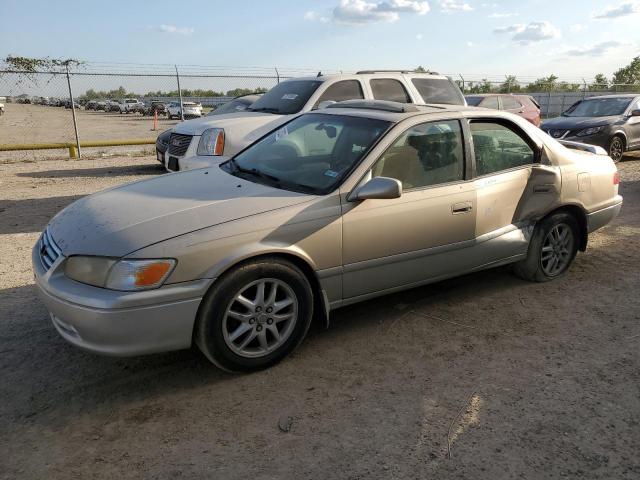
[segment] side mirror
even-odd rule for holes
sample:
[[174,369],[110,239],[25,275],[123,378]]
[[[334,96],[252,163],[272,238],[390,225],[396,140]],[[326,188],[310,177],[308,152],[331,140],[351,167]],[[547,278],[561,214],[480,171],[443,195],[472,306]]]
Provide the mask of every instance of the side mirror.
[[323,109],[329,106],[338,102],[331,100],[327,100],[319,103],[317,108],[319,109]]
[[640,116],[640,109],[635,109],[631,111],[631,116]]
[[396,179],[385,177],[374,177],[363,185],[355,190],[350,197],[349,200],[382,199],[393,199],[401,197],[402,193],[402,183]]

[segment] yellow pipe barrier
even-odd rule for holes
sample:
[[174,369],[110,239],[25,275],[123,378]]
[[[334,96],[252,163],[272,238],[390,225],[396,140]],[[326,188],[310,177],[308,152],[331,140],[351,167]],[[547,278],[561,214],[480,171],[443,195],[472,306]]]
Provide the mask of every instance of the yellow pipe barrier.
[[[70,158],[78,158],[77,145],[74,143],[40,143],[36,144],[0,144],[0,151],[36,150],[57,149],[68,149]],[[116,146],[139,145],[148,145],[156,143],[156,139],[133,139],[131,140],[83,141],[79,143],[82,148],[87,147],[103,147]]]

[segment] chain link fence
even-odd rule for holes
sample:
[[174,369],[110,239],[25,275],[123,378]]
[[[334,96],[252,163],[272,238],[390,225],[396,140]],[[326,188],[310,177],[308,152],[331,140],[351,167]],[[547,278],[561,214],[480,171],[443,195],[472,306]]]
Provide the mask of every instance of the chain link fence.
[[[180,103],[180,92],[183,102],[195,102],[202,105],[203,114],[239,95],[266,91],[284,79],[318,74],[316,69],[298,69],[183,66],[111,64],[91,63],[57,71],[36,72],[0,70],[0,103],[5,103],[5,113],[0,119],[0,144],[29,144],[76,143],[76,137],[82,142],[113,142],[155,138],[158,133],[176,124],[180,119],[167,117],[166,110],[152,108],[153,102]],[[577,101],[589,96],[633,92],[640,92],[640,85],[612,85],[592,80],[582,79],[578,81],[562,80],[552,76],[547,79],[517,79],[511,76],[495,78],[473,75],[450,74],[465,94],[508,93],[530,95],[536,99],[545,118],[557,116]],[[123,107],[126,98],[136,102],[136,108]],[[322,73],[340,73],[323,69]]]

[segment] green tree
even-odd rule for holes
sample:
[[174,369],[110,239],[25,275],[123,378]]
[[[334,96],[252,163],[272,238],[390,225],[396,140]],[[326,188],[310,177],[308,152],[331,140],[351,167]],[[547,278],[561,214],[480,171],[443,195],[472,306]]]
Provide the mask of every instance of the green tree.
[[533,92],[552,91],[557,90],[557,83],[558,77],[553,74],[547,77],[542,77],[537,79],[533,82],[528,85],[526,89],[529,92]]
[[469,82],[469,87],[468,91],[471,93],[490,93],[493,91],[493,87],[492,83],[485,78],[480,82]]
[[590,91],[591,90],[607,90],[609,86],[609,81],[605,75],[601,73],[595,75],[594,80],[589,86]]
[[421,65],[416,68],[415,68],[414,72],[417,73],[427,73],[427,70]]
[[508,75],[505,80],[499,87],[500,93],[515,93],[520,92],[521,88],[516,76]]
[[612,82],[616,86],[616,90],[635,90],[640,83],[640,56],[637,56],[632,60],[630,64],[617,70],[613,75]]

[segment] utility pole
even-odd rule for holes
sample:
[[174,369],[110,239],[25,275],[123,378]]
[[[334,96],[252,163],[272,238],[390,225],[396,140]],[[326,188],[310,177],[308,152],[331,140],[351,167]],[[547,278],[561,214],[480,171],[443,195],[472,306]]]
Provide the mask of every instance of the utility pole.
[[81,150],[78,132],[77,120],[75,110],[75,104],[70,81],[69,67],[69,63],[67,61],[66,66],[66,76],[68,84],[69,94],[70,98],[72,115],[75,134],[76,142],[77,153],[76,158],[81,158]]
[[183,100],[182,93],[180,85],[180,79],[178,71],[177,65],[175,65],[176,74],[178,90],[180,103],[180,108],[181,120],[184,121]]

